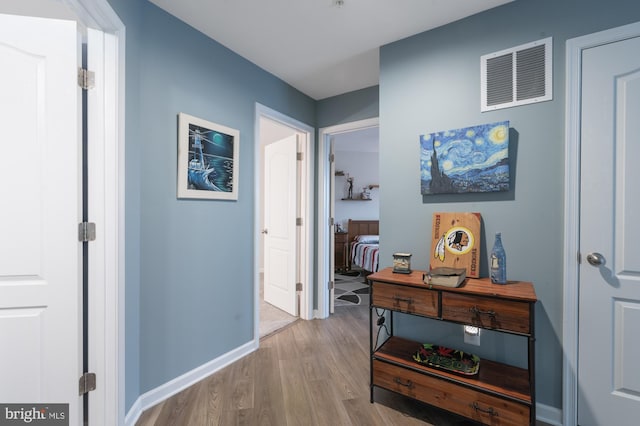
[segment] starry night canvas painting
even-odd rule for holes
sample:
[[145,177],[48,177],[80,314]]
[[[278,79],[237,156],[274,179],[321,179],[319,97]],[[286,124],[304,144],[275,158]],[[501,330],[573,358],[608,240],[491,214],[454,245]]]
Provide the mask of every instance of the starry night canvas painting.
[[421,191],[422,195],[444,194],[496,192],[509,190],[509,163],[508,158],[509,136],[509,121],[499,122],[452,130],[442,131],[420,136],[421,156]]

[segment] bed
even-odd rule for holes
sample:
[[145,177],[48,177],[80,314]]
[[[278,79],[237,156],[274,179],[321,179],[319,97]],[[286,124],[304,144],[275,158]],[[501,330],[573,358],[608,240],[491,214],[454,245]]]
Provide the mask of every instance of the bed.
[[378,265],[379,241],[378,237],[379,233],[379,220],[355,220],[349,219],[347,228],[348,236],[347,245],[348,249],[349,269],[359,268],[365,271],[366,275],[378,271]]

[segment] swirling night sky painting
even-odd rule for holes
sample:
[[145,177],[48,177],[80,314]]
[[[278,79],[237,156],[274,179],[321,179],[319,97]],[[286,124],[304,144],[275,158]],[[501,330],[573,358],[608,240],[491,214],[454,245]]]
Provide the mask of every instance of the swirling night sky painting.
[[504,121],[459,129],[438,132],[420,136],[421,154],[421,191],[422,195],[480,192],[496,192],[509,190],[509,164],[508,157],[509,135],[509,121]]

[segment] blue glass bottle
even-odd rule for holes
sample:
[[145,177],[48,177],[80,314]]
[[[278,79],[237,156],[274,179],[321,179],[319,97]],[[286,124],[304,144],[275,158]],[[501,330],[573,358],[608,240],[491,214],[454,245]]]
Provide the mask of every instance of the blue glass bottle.
[[502,244],[501,237],[501,233],[496,233],[494,246],[491,252],[490,263],[490,275],[492,283],[501,284],[507,284],[506,269],[506,256],[504,248]]

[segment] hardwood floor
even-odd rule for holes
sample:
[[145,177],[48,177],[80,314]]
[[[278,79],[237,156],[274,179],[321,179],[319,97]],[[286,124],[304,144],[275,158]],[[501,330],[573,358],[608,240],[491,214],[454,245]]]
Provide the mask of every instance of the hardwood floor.
[[329,426],[416,425],[464,426],[477,424],[468,420],[395,394],[376,388],[374,405],[369,402],[369,355],[368,306],[355,306],[336,309],[336,314],[325,320],[297,321],[284,329],[261,340],[259,350],[227,367],[143,413],[136,426],[187,425],[253,425],[292,426],[325,425]]

